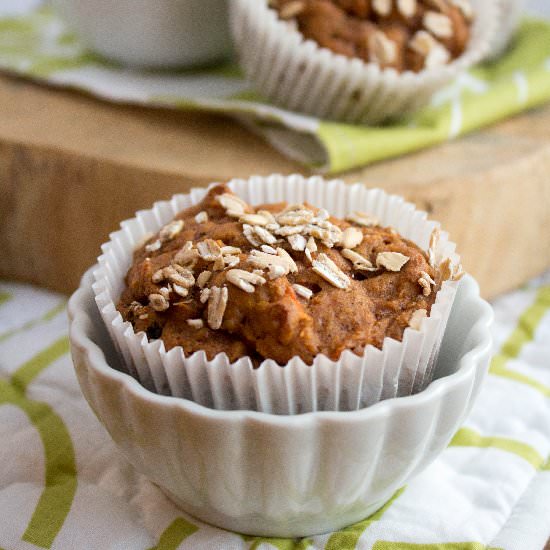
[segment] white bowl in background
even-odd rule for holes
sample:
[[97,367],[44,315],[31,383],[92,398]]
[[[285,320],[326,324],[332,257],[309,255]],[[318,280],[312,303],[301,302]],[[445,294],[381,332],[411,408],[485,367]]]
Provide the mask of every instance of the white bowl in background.
[[382,401],[368,408],[350,412],[315,412],[290,416],[283,416],[251,411],[224,411],[207,408],[185,399],[159,395],[148,391],[133,378],[120,370],[120,362],[95,303],[92,288],[93,277],[90,270],[69,302],[71,350],[76,371],[83,394],[120,449],[135,468],[163,489],[183,510],[205,522],[230,530],[253,535],[284,537],[301,537],[335,530],[363,519],[378,509],[401,487],[426,467],[444,450],[472,407],[488,368],[491,345],[492,308],[480,298],[478,284],[468,275],[461,282],[447,327],[436,369],[436,380],[419,394]]
[[87,47],[108,58],[126,65],[150,68],[163,68],[186,67],[209,64],[227,58],[231,50],[228,26],[228,11],[227,0],[53,0],[53,5],[65,21],[79,36]]

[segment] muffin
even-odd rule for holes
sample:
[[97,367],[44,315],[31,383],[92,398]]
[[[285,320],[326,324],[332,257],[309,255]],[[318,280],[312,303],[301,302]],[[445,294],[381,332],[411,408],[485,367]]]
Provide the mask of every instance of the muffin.
[[418,246],[364,213],[351,213],[344,220],[331,217],[327,211],[304,204],[265,204],[253,208],[230,191],[227,186],[220,185],[212,188],[202,201],[182,212],[134,253],[134,262],[126,276],[127,287],[117,306],[124,320],[130,322],[136,332],[144,332],[150,340],[161,338],[167,351],[181,345],[186,356],[202,350],[209,360],[224,351],[231,362],[249,356],[256,367],[267,358],[283,366],[297,355],[309,366],[320,353],[336,362],[345,349],[361,356],[368,344],[381,349],[386,337],[401,341],[407,326],[419,327],[421,319],[429,313],[442,280],[441,271]]
[[262,95],[280,106],[322,118],[353,123],[378,123],[409,114],[428,103],[434,93],[488,54],[496,29],[498,15],[497,0],[269,0],[235,0],[231,13],[231,28],[241,65],[247,77]]
[[[329,409],[345,410],[363,407],[383,399],[422,390],[428,383],[460,274],[459,259],[445,234],[401,198],[336,181],[325,184],[322,179],[274,176],[211,186],[208,192],[175,197],[170,203],[160,203],[150,212],[141,212],[105,245],[94,287],[100,310],[130,372],[153,391],[186,397],[215,408],[245,408],[281,413]],[[343,214],[332,216],[325,207],[332,205]]]

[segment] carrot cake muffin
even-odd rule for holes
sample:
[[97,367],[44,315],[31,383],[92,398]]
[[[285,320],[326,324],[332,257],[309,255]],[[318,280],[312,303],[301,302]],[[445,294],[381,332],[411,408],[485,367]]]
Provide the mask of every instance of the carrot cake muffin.
[[307,204],[269,204],[251,207],[222,184],[211,189],[202,202],[184,211],[135,251],[133,264],[126,275],[126,287],[117,306],[124,319],[132,324],[136,332],[145,331],[149,340],[162,339],[167,350],[180,345],[187,356],[202,349],[209,360],[224,351],[232,362],[244,356],[250,357],[256,366],[268,357],[283,365],[296,355],[310,365],[319,353],[336,361],[346,348],[361,356],[369,343],[381,349],[385,336],[401,341],[406,327],[418,328],[422,319],[429,314],[440,286],[449,274],[417,246],[365,213],[354,212],[342,220]]
[[276,10],[281,19],[294,22],[303,36],[334,52],[351,58],[356,57],[368,62],[376,63],[383,68],[392,68],[400,72],[408,70],[416,72],[445,64],[463,55],[469,40],[473,14],[470,0],[269,0],[269,5]]

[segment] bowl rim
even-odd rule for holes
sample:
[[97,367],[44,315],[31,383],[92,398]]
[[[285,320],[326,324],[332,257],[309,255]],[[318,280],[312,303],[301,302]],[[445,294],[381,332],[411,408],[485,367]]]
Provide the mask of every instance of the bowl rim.
[[474,335],[471,346],[459,359],[459,366],[456,372],[434,381],[423,391],[413,395],[388,399],[362,409],[351,411],[316,411],[293,415],[280,415],[258,411],[246,410],[220,410],[209,408],[184,398],[157,394],[148,390],[129,374],[120,371],[110,366],[103,350],[89,335],[94,322],[84,307],[90,304],[97,309],[92,289],[94,266],[83,275],[79,288],[73,293],[68,304],[70,346],[75,346],[85,357],[88,367],[125,389],[137,399],[153,405],[179,409],[182,412],[210,420],[230,422],[249,421],[277,427],[303,427],[304,423],[327,422],[351,423],[389,416],[394,411],[413,406],[423,406],[442,397],[467,380],[476,369],[483,366],[482,358],[490,352],[492,341],[490,329],[493,319],[493,309],[480,295],[478,282],[467,274],[461,282],[465,298],[477,311],[477,318],[469,332]]

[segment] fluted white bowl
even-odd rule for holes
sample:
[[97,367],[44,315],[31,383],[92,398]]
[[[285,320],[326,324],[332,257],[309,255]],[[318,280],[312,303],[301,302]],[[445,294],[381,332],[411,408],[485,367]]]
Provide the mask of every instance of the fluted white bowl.
[[183,510],[205,522],[230,530],[259,536],[300,537],[336,530],[365,518],[384,504],[396,490],[429,465],[448,444],[471,408],[487,371],[491,346],[492,309],[480,296],[476,282],[468,275],[461,282],[438,360],[435,380],[420,394],[386,400],[368,408],[350,412],[316,412],[290,416],[273,415],[254,411],[223,411],[207,408],[185,399],[158,395],[147,390],[123,370],[94,302],[91,272],[87,272],[69,303],[71,349],[76,372],[83,394],[120,449],[135,468],[163,489]]

